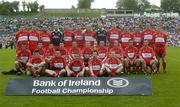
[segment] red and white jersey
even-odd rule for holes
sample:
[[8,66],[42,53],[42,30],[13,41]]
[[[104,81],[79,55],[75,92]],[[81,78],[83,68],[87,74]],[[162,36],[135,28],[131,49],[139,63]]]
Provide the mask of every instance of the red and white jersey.
[[88,63],[89,67],[92,67],[92,70],[95,72],[100,71],[103,63],[101,59],[99,58],[93,58],[91,59],[90,59]]
[[155,47],[162,47],[160,46],[165,47],[166,46],[167,36],[165,33],[161,32],[157,33],[156,32],[154,40],[155,44]]
[[153,58],[155,55],[153,48],[149,47],[144,47],[140,48],[139,52],[139,56],[142,56],[143,59],[148,60],[153,59]]
[[69,51],[69,55],[73,56],[74,55],[81,55],[81,53],[80,48],[76,47],[72,47]]
[[138,53],[138,49],[134,46],[130,47],[127,47],[124,52],[124,56],[128,57],[129,59],[133,59],[137,57]]
[[28,38],[29,34],[30,33],[26,31],[22,32],[18,31],[20,32],[17,32],[15,36],[15,40],[17,45],[17,50],[20,50],[21,46],[21,44],[26,44],[28,47],[29,43]]
[[66,66],[66,62],[65,58],[61,56],[57,57],[58,56],[53,56],[50,62],[50,66],[51,66],[53,70],[60,69],[64,69]]
[[110,57],[106,59],[105,63],[109,65],[111,69],[116,69],[119,64],[121,64],[121,60],[120,62],[119,58],[115,57],[110,58]]
[[78,45],[78,47],[83,47],[84,43],[84,35],[83,35],[81,30],[77,30],[73,32],[74,34],[74,41],[76,41]]
[[41,55],[32,55],[29,60],[28,63],[35,64],[39,64],[45,61],[44,57]]
[[45,56],[44,54],[45,58],[52,58],[54,55],[55,49],[53,48],[47,48],[49,49],[45,50]]
[[154,43],[154,39],[155,31],[151,29],[145,29],[143,32],[143,40],[146,40],[144,39],[148,40],[150,46],[152,46]]
[[123,50],[121,47],[113,47],[109,49],[109,52],[115,51],[116,56],[119,58],[123,58],[123,53],[124,55]]
[[58,49],[60,50],[62,56],[64,56],[68,55],[68,54],[67,50],[63,47],[59,47]]
[[40,40],[42,40],[43,46],[43,48],[47,49],[48,48],[51,41],[51,37],[52,37],[51,33],[47,32],[41,32],[39,36]]
[[107,33],[108,33],[107,36],[108,42],[109,40],[109,45],[110,47],[113,46],[114,41],[117,41],[115,40],[119,41],[121,36],[120,37],[121,34],[120,29],[116,28],[112,28],[110,29],[109,29]]
[[16,60],[22,63],[27,63],[31,55],[31,54],[30,50],[26,49],[25,51],[19,50],[17,53]]
[[132,40],[132,34],[129,32],[123,32],[122,31],[120,40],[121,46],[124,50],[126,47],[128,47],[128,43],[131,38]]
[[46,49],[42,47],[43,48],[37,48],[38,51],[39,49],[39,54],[43,56],[44,58],[46,51]]
[[83,58],[85,59],[89,59],[91,57],[93,52],[93,48],[91,47],[86,47],[82,50]]
[[82,71],[84,67],[84,64],[82,60],[71,60],[69,64],[68,63],[68,67],[70,68],[70,70],[77,73]]
[[32,32],[29,32],[29,47],[32,53],[33,51],[34,53],[34,51],[37,47],[39,39],[39,32],[34,31],[30,31]]
[[101,57],[102,61],[108,54],[108,48],[105,46],[101,47],[103,46],[97,46],[96,48],[98,52],[99,56],[100,59]]
[[67,47],[71,47],[72,46],[72,42],[74,38],[74,33],[70,31],[65,31],[63,35],[64,39],[64,46]]
[[139,49],[142,47],[143,43],[143,36],[142,32],[133,32],[132,35],[133,42],[135,47],[137,47]]
[[82,35],[84,35],[84,39],[86,43],[87,41],[90,42],[91,46],[94,46],[94,42],[96,41],[97,37],[96,32],[92,31],[87,31]]

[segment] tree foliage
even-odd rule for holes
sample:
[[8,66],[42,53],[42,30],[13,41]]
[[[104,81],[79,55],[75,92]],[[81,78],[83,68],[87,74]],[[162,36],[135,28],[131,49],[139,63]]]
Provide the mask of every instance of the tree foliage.
[[161,8],[162,8],[164,12],[179,12],[180,14],[180,0],[161,0]]
[[146,9],[151,7],[151,5],[149,1],[147,0],[118,0],[116,4],[116,7],[119,9],[134,10],[136,12],[144,12]]
[[91,7],[91,3],[95,1],[93,0],[78,0],[77,8],[86,8],[90,9]]
[[1,1],[0,4],[0,14],[1,14],[5,15],[11,13],[20,11],[19,10],[19,1],[7,2],[9,1]]
[[[7,15],[13,13],[19,12],[20,8],[20,4],[19,6],[20,2],[18,1],[11,1],[13,2],[5,1],[0,1],[0,14],[3,15]],[[39,3],[37,1],[31,2],[22,1],[22,8],[24,12],[30,12],[35,13],[39,11],[43,11],[45,7],[44,5],[39,5]]]

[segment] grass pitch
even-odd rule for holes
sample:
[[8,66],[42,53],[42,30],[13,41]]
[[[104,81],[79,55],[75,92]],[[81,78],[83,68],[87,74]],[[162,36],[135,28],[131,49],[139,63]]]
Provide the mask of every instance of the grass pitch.
[[[0,75],[0,107],[102,107],[100,106],[106,107],[110,107],[108,106],[115,107],[180,107],[180,48],[178,47],[168,47],[167,50],[167,74],[159,73],[161,74],[151,75],[150,76],[152,79],[152,83],[153,95],[151,96],[5,96],[5,91],[9,78],[21,78],[25,76],[5,76],[1,74]],[[5,49],[1,50],[0,51],[0,72],[14,68],[15,50]],[[138,75],[142,77],[145,75]]]

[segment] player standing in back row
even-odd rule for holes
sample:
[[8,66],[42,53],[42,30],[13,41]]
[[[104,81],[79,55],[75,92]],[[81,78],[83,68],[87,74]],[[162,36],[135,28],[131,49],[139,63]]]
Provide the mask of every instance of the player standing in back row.
[[163,72],[166,73],[166,44],[167,36],[163,31],[162,33],[162,29],[159,25],[156,30],[155,39],[155,53],[158,61],[157,66],[157,72],[159,72],[160,62],[160,58],[162,58]]

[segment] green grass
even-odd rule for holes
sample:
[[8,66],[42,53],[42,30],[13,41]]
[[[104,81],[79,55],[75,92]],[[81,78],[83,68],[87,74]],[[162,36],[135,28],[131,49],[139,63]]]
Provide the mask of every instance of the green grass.
[[[56,107],[101,107],[99,106],[108,107],[108,106],[115,107],[180,107],[180,48],[176,47],[170,47],[172,48],[167,48],[167,60],[168,64],[167,69],[167,74],[163,74],[163,73],[156,75],[151,75],[152,80],[152,84],[153,94],[152,96],[6,96],[4,95],[8,80],[11,78],[18,77],[16,76],[5,76],[0,74],[0,107],[6,107],[4,106],[11,107],[51,107],[49,106]],[[15,55],[15,51],[13,50],[0,50],[0,71],[7,70],[8,70],[14,67],[13,64]]]

